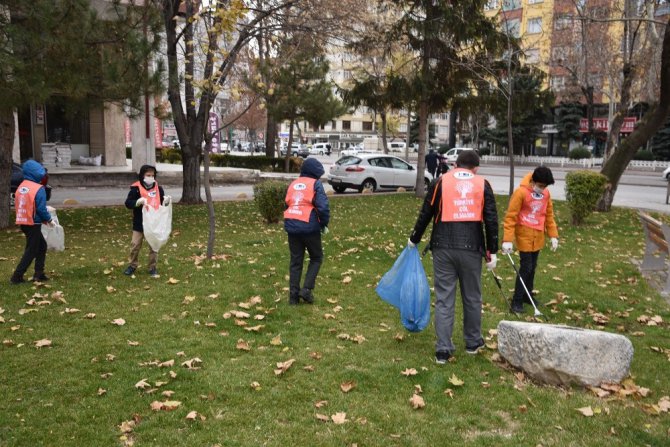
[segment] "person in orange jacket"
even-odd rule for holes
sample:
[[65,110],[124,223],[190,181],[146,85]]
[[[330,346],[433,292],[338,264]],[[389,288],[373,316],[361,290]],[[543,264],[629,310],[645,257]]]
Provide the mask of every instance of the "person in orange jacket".
[[[540,166],[523,178],[519,187],[513,192],[504,220],[504,229],[502,251],[504,255],[513,253],[515,243],[520,255],[520,264],[519,273],[529,292],[532,293],[535,273],[539,254],[545,243],[545,231],[550,238],[551,250],[555,251],[558,247],[558,231],[554,216],[552,201],[547,186],[554,184],[553,174],[549,168]],[[523,313],[523,302],[530,302],[518,275],[512,302],[512,311],[516,313]]]

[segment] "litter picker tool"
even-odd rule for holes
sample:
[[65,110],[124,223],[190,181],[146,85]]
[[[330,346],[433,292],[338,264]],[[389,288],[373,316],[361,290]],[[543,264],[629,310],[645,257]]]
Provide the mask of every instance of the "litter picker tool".
[[505,303],[506,308],[509,312],[514,313],[511,307],[511,305],[508,299],[503,291],[501,282],[493,270],[491,270],[491,273],[500,292],[502,299]]
[[531,294],[527,288],[521,276],[519,271],[516,266],[510,253],[507,253],[507,255],[526,293],[534,309],[534,317],[541,317],[547,320],[546,316],[543,315],[538,309],[533,299]]

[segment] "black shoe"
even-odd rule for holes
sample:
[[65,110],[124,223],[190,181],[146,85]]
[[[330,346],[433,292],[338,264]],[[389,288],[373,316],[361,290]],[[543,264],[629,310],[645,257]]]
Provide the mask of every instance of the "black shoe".
[[136,268],[132,266],[128,266],[124,272],[123,273],[128,276],[129,276],[133,275],[136,269]]
[[31,281],[36,282],[45,282],[49,280],[49,278],[43,273],[35,273],[33,277],[32,276]]
[[[542,305],[538,300],[534,294],[532,296],[533,301],[535,304],[538,307]],[[528,295],[524,295],[523,298],[523,303],[530,304],[531,304],[531,300],[529,299]]]
[[473,347],[466,347],[466,353],[472,355],[478,354],[480,350],[484,348],[484,344],[483,342]]
[[291,294],[289,297],[289,305],[298,305],[300,301],[300,297],[296,294],[295,295]]
[[519,303],[513,302],[511,308],[512,312],[515,313],[519,314],[520,313],[524,313],[524,309],[523,304]]
[[313,304],[314,300],[314,297],[311,290],[306,288],[303,288],[299,293],[299,297],[303,299],[306,303],[311,304]]
[[440,365],[445,364],[451,358],[451,354],[449,352],[443,351],[437,351],[435,354],[435,359],[436,363]]
[[10,281],[11,284],[18,284],[25,283],[26,281],[23,277],[23,275],[15,275],[15,274],[11,276]]
[[159,277],[158,273],[156,268],[151,268],[148,273],[152,278],[156,278]]

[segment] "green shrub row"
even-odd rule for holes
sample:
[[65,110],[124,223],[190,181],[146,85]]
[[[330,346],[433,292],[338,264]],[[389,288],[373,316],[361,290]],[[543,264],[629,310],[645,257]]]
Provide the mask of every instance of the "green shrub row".
[[[210,160],[211,166],[240,168],[261,170],[267,172],[284,172],[284,167],[285,159],[281,158],[264,156],[239,156],[224,154],[210,154]],[[180,149],[167,148],[156,151],[157,162],[179,164],[182,162],[182,154]],[[289,172],[298,173],[302,165],[303,159],[299,157],[291,157],[289,160]]]

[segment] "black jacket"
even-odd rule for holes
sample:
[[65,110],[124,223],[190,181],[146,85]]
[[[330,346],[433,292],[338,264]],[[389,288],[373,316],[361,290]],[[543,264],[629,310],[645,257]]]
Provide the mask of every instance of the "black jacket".
[[[438,180],[431,183],[410,239],[415,244],[419,243],[429,223],[433,220],[433,226],[430,243],[431,250],[437,247],[479,251],[483,255],[487,251],[493,254],[498,252],[498,218],[495,197],[489,183],[485,180],[484,197],[483,222],[440,222],[442,182]],[[486,237],[483,236],[485,228]]]
[[[131,186],[126,199],[125,204],[126,207],[133,210],[133,231],[143,232],[143,224],[142,207],[136,207],[135,205],[137,201],[141,196],[140,194],[139,187],[135,186]],[[164,196],[164,192],[163,188],[159,185],[158,187],[160,196],[160,203],[163,204]],[[140,187],[146,189],[140,180]]]

